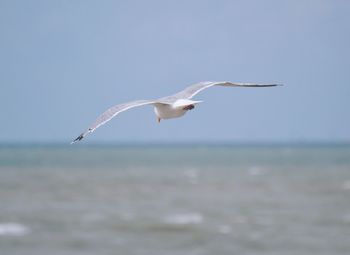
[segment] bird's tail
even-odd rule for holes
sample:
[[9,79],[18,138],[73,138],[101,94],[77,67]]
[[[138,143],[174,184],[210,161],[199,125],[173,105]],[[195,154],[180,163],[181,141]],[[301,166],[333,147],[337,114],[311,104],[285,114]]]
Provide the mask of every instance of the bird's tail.
[[184,107],[189,105],[193,105],[203,102],[201,101],[196,101],[188,99],[179,99],[172,105],[175,107]]

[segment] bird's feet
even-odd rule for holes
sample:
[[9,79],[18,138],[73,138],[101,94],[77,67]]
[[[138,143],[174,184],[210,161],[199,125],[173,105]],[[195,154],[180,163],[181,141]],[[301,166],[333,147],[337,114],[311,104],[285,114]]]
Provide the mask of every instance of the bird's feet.
[[183,110],[191,110],[195,108],[196,107],[192,104],[190,105],[188,105],[183,108]]

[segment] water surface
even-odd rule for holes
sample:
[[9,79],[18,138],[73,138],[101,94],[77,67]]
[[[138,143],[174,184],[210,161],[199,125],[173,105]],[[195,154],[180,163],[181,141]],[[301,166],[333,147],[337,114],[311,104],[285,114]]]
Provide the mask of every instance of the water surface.
[[0,254],[64,254],[148,254],[156,255],[175,254],[350,254],[350,145],[274,146],[229,146],[225,145],[167,146],[163,145],[141,146],[18,146],[0,146]]

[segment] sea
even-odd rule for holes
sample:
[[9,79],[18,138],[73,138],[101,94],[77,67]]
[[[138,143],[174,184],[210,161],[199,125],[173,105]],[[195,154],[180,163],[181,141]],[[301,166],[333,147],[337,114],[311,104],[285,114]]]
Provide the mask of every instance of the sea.
[[350,145],[346,144],[169,144],[67,145],[55,144],[33,145],[10,144],[0,146],[0,255],[97,255],[105,254],[136,255],[247,255],[260,254],[273,255],[350,254]]

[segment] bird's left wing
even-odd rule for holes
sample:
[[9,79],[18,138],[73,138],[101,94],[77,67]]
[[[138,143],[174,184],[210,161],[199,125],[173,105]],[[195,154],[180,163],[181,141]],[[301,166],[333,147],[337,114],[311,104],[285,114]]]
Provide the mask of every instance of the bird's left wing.
[[86,131],[82,133],[73,141],[70,143],[72,144],[83,139],[87,134],[91,133],[96,129],[107,122],[120,113],[129,109],[132,108],[145,105],[154,104],[158,103],[157,101],[149,100],[135,100],[137,101],[133,101],[121,104],[116,105],[110,108],[100,115],[96,120]]
[[236,83],[224,81],[207,81],[205,82],[201,82],[192,85],[179,92],[172,96],[173,97],[180,99],[181,98],[186,99],[190,99],[203,90],[210,87],[215,86],[237,87],[272,87],[282,85],[280,84],[264,84],[244,83]]

